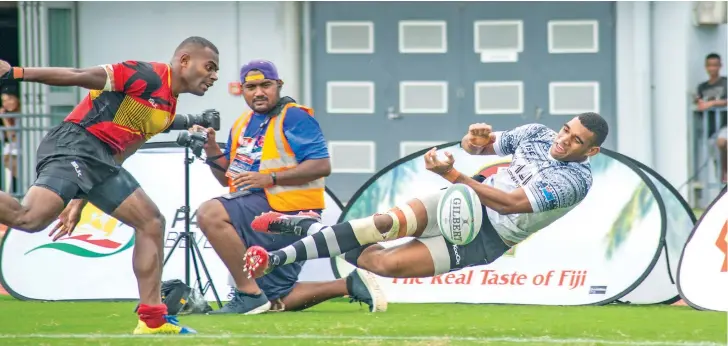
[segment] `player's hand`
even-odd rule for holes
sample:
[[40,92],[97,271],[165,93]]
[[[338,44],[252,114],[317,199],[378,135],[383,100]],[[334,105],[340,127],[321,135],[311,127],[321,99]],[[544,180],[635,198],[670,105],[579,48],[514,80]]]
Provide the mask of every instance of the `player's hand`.
[[194,126],[188,130],[191,132],[206,132],[207,134],[207,141],[204,145],[202,149],[207,150],[211,148],[217,147],[218,145],[216,141],[216,131],[212,128],[205,128],[199,125],[192,125]]
[[234,177],[232,183],[234,188],[238,188],[242,186],[247,185],[241,190],[247,190],[251,188],[264,188],[269,187],[273,185],[273,179],[271,175],[257,172],[243,172]]
[[49,234],[49,237],[53,237],[53,241],[56,241],[65,235],[71,235],[80,219],[81,214],[86,204],[86,201],[80,200],[72,200],[59,216],[59,220]]
[[451,153],[445,151],[444,153],[447,158],[445,161],[441,161],[437,156],[436,148],[432,148],[431,150],[427,152],[424,156],[426,169],[435,173],[442,176],[449,172],[453,167],[455,160]]
[[468,133],[467,135],[469,144],[476,147],[484,147],[492,142],[492,126],[485,123],[477,123],[469,126]]
[[3,78],[7,76],[5,76],[11,69],[11,65],[5,61],[4,60],[0,60],[0,84],[2,84],[2,81],[7,78]]

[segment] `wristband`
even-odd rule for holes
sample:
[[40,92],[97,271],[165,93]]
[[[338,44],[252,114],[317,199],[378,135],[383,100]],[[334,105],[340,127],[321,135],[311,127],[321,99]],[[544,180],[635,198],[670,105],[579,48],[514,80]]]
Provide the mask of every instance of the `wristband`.
[[445,173],[443,176],[445,179],[454,184],[459,177],[461,173],[455,169],[453,167],[452,169]]
[[271,172],[273,173],[270,173],[270,175],[272,179],[273,184],[274,186],[277,185],[277,176],[275,172]]
[[12,67],[8,72],[1,76],[0,75],[0,80],[8,80],[23,81],[24,75],[24,69],[21,67]]

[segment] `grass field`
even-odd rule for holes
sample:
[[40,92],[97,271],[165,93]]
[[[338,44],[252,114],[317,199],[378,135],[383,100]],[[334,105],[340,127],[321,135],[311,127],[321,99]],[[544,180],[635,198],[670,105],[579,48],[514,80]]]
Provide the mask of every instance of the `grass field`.
[[254,316],[181,316],[182,323],[196,329],[200,334],[196,336],[166,336],[143,338],[130,335],[136,323],[134,303],[66,302],[22,302],[4,295],[0,301],[0,345],[473,345],[477,344],[576,345],[726,345],[727,318],[725,313],[697,311],[689,307],[673,306],[635,306],[617,305],[594,307],[562,307],[449,304],[390,304],[387,313],[367,313],[366,308],[342,299],[325,303],[303,312],[272,313]]

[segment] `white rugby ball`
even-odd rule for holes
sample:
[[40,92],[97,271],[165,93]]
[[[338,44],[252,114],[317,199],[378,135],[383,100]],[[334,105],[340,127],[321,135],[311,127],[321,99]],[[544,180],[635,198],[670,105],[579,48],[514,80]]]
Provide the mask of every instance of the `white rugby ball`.
[[447,188],[447,189],[438,202],[437,213],[437,219],[439,228],[441,233],[448,242],[458,245],[465,245],[471,242],[478,235],[482,222],[483,214],[480,201],[475,191],[470,187],[464,184],[454,184]]

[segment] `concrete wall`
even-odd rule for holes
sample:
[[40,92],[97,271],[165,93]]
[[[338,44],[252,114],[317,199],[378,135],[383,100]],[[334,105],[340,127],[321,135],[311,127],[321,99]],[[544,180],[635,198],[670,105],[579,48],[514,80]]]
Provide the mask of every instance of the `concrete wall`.
[[[254,59],[267,59],[276,63],[285,82],[283,92],[295,98],[300,98],[300,75],[299,4],[279,2],[183,2],[173,6],[164,2],[148,2],[143,5],[144,11],[139,11],[139,6],[132,6],[127,2],[78,2],[79,47],[80,66],[89,66],[132,59],[168,62],[174,50],[181,41],[190,36],[202,36],[212,41],[220,50],[220,70],[218,83],[203,97],[188,95],[180,96],[177,113],[199,112],[208,108],[216,108],[222,115],[221,126],[224,132],[217,137],[220,142],[228,138],[228,130],[236,118],[248,109],[242,97],[229,95],[227,83],[239,80],[239,70],[244,62]],[[156,136],[152,141],[170,141],[176,139],[177,133]]]

